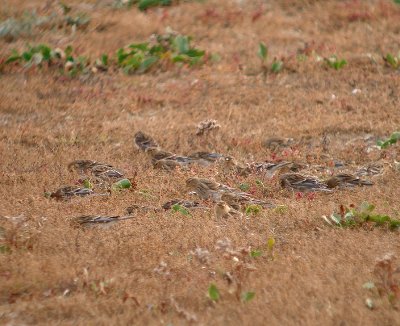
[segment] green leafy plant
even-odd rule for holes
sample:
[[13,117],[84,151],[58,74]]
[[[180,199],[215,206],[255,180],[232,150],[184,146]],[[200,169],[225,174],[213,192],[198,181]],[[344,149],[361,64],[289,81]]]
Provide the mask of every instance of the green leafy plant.
[[129,8],[135,5],[139,8],[137,9],[144,11],[152,7],[161,6],[169,6],[172,4],[172,0],[118,0],[114,2],[114,8]]
[[184,207],[178,204],[176,204],[171,207],[174,212],[178,212],[186,216],[191,214],[190,213],[185,207]]
[[392,145],[396,143],[400,140],[400,132],[393,132],[389,138],[385,140],[380,140],[377,142],[377,146],[381,149],[385,149]]
[[324,58],[324,60],[329,67],[335,69],[335,70],[339,70],[343,68],[347,63],[348,62],[344,59],[337,59],[339,58],[335,55],[333,55],[327,58]]
[[33,67],[31,66],[42,67],[45,63],[48,67],[53,66],[60,67],[72,76],[74,76],[78,73],[88,71],[89,65],[89,60],[83,56],[73,57],[73,49],[70,45],[65,50],[50,48],[48,45],[42,44],[35,46],[28,46],[28,49],[21,53],[16,50],[13,50],[10,56],[6,60],[4,64],[18,63],[23,63],[26,68]]
[[220,294],[218,289],[215,284],[211,283],[208,289],[208,295],[211,300],[215,302],[217,302],[220,298]]
[[243,302],[248,302],[252,300],[255,296],[255,292],[243,292],[241,296],[242,303]]
[[60,49],[52,49],[43,43],[36,46],[29,46],[27,50],[21,53],[14,49],[11,54],[3,63],[1,67],[13,63],[25,63],[25,67],[36,66],[40,67],[46,62],[48,67],[51,65],[60,67],[71,76],[75,76],[79,73],[84,73],[102,71],[107,71],[110,66],[116,65],[126,73],[143,73],[155,66],[161,67],[176,64],[193,66],[201,62],[206,52],[191,46],[191,38],[183,35],[177,35],[175,32],[169,31],[163,35],[155,35],[151,42],[139,43],[132,44],[124,48],[118,49],[116,53],[116,60],[110,60],[107,54],[102,54],[100,58],[91,63],[90,58],[83,56],[73,56],[73,47],[69,46],[64,51]]
[[275,73],[279,73],[283,68],[283,62],[279,60],[275,59],[273,61],[271,65],[270,69],[269,69],[267,64],[268,58],[268,49],[264,42],[260,42],[259,45],[258,49],[257,54],[261,60],[261,68],[263,73],[266,74],[269,70]]
[[49,65],[56,57],[55,52],[52,52],[51,48],[43,44],[41,44],[33,47],[29,45],[28,49],[20,54],[17,50],[13,50],[11,56],[5,60],[5,64],[16,62],[24,62],[29,67],[33,65],[37,66],[41,66],[46,61]]
[[288,207],[285,205],[277,205],[273,210],[273,212],[278,214],[283,215],[288,211]]
[[172,0],[139,0],[137,6],[138,4],[138,9],[143,11],[148,9],[152,7],[159,6],[168,6],[172,4]]
[[283,62],[278,60],[274,60],[274,61],[271,66],[271,71],[275,73],[279,73],[282,70],[283,66]]
[[250,185],[246,183],[242,183],[239,185],[239,189],[243,191],[248,191],[250,189]]
[[253,258],[256,258],[262,256],[262,252],[263,251],[259,250],[255,249],[257,250],[253,250],[250,252],[250,256]]
[[275,239],[274,237],[270,237],[269,239],[268,237],[267,244],[267,248],[269,255],[272,261],[275,257],[274,253],[275,243]]
[[333,226],[346,227],[352,227],[363,224],[368,222],[373,223],[376,225],[388,225],[390,229],[395,229],[400,227],[400,220],[394,219],[386,215],[375,214],[373,213],[375,206],[366,202],[364,202],[357,208],[352,207],[348,208],[341,205],[339,212],[332,213],[329,217],[323,216],[324,221]]
[[112,190],[116,191],[126,189],[128,189],[132,187],[132,184],[130,180],[128,179],[122,179],[115,183],[111,186]]
[[389,53],[383,58],[387,65],[393,68],[394,69],[399,69],[400,67],[400,51],[397,56]]
[[272,237],[270,237],[267,242],[267,246],[270,251],[272,251],[274,249],[275,243],[275,239]]
[[84,179],[82,183],[85,188],[92,189],[93,187],[92,183],[91,183],[90,179]]
[[253,214],[257,214],[261,212],[262,211],[262,207],[259,205],[255,205],[251,204],[246,207],[245,212],[248,215]]
[[122,68],[125,73],[144,73],[157,64],[167,63],[166,64],[176,63],[187,64],[190,66],[200,63],[205,53],[206,52],[190,46],[191,38],[187,36],[177,35],[172,32],[168,32],[163,35],[155,35],[153,42],[137,43],[132,44],[124,48],[120,48],[116,54],[118,66]]
[[267,61],[268,57],[268,49],[265,44],[266,43],[260,42],[259,44],[258,53],[257,53],[258,55],[264,64]]

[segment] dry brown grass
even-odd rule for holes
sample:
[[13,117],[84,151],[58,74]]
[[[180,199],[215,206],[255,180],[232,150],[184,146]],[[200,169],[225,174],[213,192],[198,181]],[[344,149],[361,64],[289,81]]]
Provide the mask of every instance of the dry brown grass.
[[[382,64],[381,53],[399,51],[400,9],[387,1],[242,1],[242,6],[233,1],[211,0],[204,3],[186,3],[163,10],[153,10],[146,14],[133,9],[116,11],[105,6],[106,1],[70,1],[78,10],[90,12],[92,20],[87,30],[72,35],[62,30],[49,30],[12,43],[0,42],[0,55],[5,57],[13,47],[22,49],[26,42],[43,42],[62,47],[71,44],[81,53],[95,57],[104,52],[113,53],[116,49],[133,41],[143,41],[153,32],[162,32],[166,26],[193,36],[198,47],[221,54],[222,61],[193,70],[185,69],[131,76],[116,72],[86,78],[64,79],[55,71],[7,69],[0,77],[1,196],[0,216],[23,216],[25,220],[21,225],[1,219],[12,252],[0,255],[0,323],[12,325],[35,324],[125,325],[130,324],[187,324],[191,322],[206,325],[264,324],[281,325],[394,325],[400,322],[400,312],[387,301],[361,288],[364,283],[374,278],[375,259],[389,252],[400,253],[399,233],[385,228],[364,227],[351,229],[333,229],[322,223],[321,215],[328,215],[341,204],[358,204],[366,200],[375,204],[378,211],[399,218],[399,173],[390,170],[371,187],[317,196],[314,200],[300,199],[279,190],[275,180],[264,180],[275,203],[289,207],[282,215],[269,209],[243,220],[216,221],[212,211],[193,210],[191,218],[173,212],[140,214],[135,219],[121,222],[110,228],[84,230],[71,226],[68,218],[84,214],[122,214],[130,204],[159,205],[174,197],[187,197],[184,182],[189,175],[212,177],[234,186],[242,182],[254,183],[256,177],[223,177],[213,168],[168,173],[153,169],[146,155],[133,149],[133,134],[139,130],[150,133],[165,149],[182,153],[210,150],[232,155],[243,161],[270,159],[272,154],[260,145],[269,136],[284,136],[304,140],[287,159],[305,160],[308,153],[320,153],[323,134],[331,137],[330,152],[335,158],[361,164],[381,158],[380,151],[366,152],[367,145],[364,141],[348,142],[364,135],[385,136],[400,127],[400,75]],[[136,170],[138,189],[106,197],[78,198],[65,203],[44,198],[43,192],[76,182],[77,176],[67,171],[66,165],[70,160],[86,158],[109,162],[132,176]],[[268,255],[253,259],[245,258],[257,269],[239,274],[243,291],[253,291],[257,294],[251,302],[241,303],[221,275],[228,271],[235,273],[235,263],[215,248],[217,241],[228,237],[235,248],[265,249],[269,237],[275,237],[274,260]],[[288,64],[292,69],[264,77],[249,73],[260,67],[256,51],[260,39],[268,44],[271,56],[291,58]],[[349,60],[349,65],[339,71],[333,71],[312,60],[299,63],[293,57],[306,42],[323,57],[335,53]],[[27,9],[36,9],[45,15],[46,10],[41,1],[3,1],[1,17],[17,16]],[[208,140],[194,135],[196,123],[208,117],[222,124],[217,136]],[[215,283],[221,292],[221,300],[214,305],[206,296],[209,283]],[[189,253],[199,247],[210,251],[210,263],[201,263]],[[389,160],[400,160],[398,144],[388,150]],[[373,297],[375,309],[369,310],[364,303],[367,297]],[[367,52],[377,59],[375,63],[367,57]],[[141,194],[139,190],[148,190],[150,196]],[[362,91],[352,95],[354,87]]]

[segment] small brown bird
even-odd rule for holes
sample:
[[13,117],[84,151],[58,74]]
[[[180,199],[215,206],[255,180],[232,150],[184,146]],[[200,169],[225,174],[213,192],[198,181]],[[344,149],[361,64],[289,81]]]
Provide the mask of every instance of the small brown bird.
[[226,202],[222,201],[218,201],[215,205],[214,209],[217,219],[221,219],[223,218],[225,219],[236,215],[240,217],[244,215],[243,214],[235,209],[229,206]]
[[145,151],[146,149],[151,147],[155,148],[159,147],[158,143],[150,136],[140,131],[138,131],[134,136],[134,142],[136,146],[139,150]]
[[82,188],[77,186],[64,186],[55,191],[50,194],[50,198],[54,198],[58,200],[66,200],[77,196],[81,197],[94,194],[94,191],[90,189],[86,188]]
[[155,147],[149,147],[145,149],[145,152],[148,153],[151,158],[155,160],[159,160],[168,158],[176,156],[175,155],[175,154],[171,152],[165,151],[159,148]]
[[278,149],[291,146],[294,142],[295,141],[291,138],[279,137],[270,137],[263,142],[263,146],[273,151],[277,151]]
[[177,205],[184,206],[182,207],[189,208],[194,208],[199,206],[200,205],[199,202],[183,200],[184,199],[173,199],[163,204],[162,207],[163,209],[168,210],[172,208],[172,206]]
[[334,176],[327,180],[326,184],[329,189],[339,187],[342,188],[358,186],[370,186],[374,184],[373,182],[367,180],[363,180],[356,176],[351,174],[346,173],[342,173]]
[[68,170],[72,172],[74,170],[75,170],[81,173],[84,172],[86,172],[95,165],[98,164],[96,161],[90,160],[75,160],[68,164]]
[[161,212],[161,210],[159,207],[147,206],[140,205],[136,204],[132,204],[132,205],[127,207],[126,210],[126,211],[128,215],[132,215],[135,211],[140,211],[141,213],[154,212]]
[[124,177],[124,174],[120,171],[119,171],[111,165],[98,163],[99,164],[95,164],[90,170],[91,172],[94,176],[104,180],[111,179],[120,179]]
[[272,203],[261,200],[258,199],[253,197],[249,194],[242,192],[224,192],[221,196],[221,200],[227,203],[232,207],[237,210],[239,210],[242,205],[259,205],[265,208],[267,207],[270,208],[275,206]]
[[233,157],[229,156],[226,156],[223,161],[223,169],[225,173],[228,173],[233,172],[241,176],[248,176],[251,172],[251,171],[250,167],[242,165],[236,161]]
[[219,129],[220,127],[216,120],[210,119],[202,121],[197,125],[197,128],[196,135],[200,136],[206,134],[210,133],[211,131],[215,131]]
[[384,164],[380,162],[373,162],[359,168],[355,173],[356,176],[373,176],[380,175],[384,173]]
[[281,187],[299,191],[304,192],[310,191],[315,192],[319,191],[322,192],[332,192],[332,190],[328,189],[326,184],[318,180],[317,178],[309,176],[305,176],[301,174],[297,173],[285,173],[280,176],[280,183]]
[[77,160],[68,164],[69,171],[76,170],[80,173],[91,173],[95,177],[103,180],[116,179],[120,179],[124,177],[123,173],[115,168],[111,165],[90,160]]
[[205,200],[210,199],[214,201],[219,201],[223,191],[230,191],[234,189],[211,180],[203,178],[191,177],[186,180],[186,184],[187,188],[195,192],[201,198]]
[[115,223],[119,221],[130,219],[136,217],[131,215],[123,216],[107,216],[87,215],[83,215],[85,216],[80,216],[73,219],[74,222],[86,227],[89,227],[102,224],[106,224],[110,225]]
[[265,173],[267,177],[272,178],[278,171],[283,172],[285,169],[285,172],[291,171],[290,167],[295,163],[290,162],[282,161],[284,162],[279,162],[277,163],[273,162],[269,162],[253,163],[250,165],[253,170],[257,173]]
[[218,160],[224,157],[223,156],[223,155],[217,153],[199,152],[195,152],[197,153],[190,154],[187,158],[193,161],[193,162],[198,164],[201,166],[208,166],[214,163]]
[[155,169],[159,169],[163,170],[170,171],[174,170],[179,167],[183,167],[184,165],[184,164],[175,160],[166,158],[168,159],[153,160],[153,166]]

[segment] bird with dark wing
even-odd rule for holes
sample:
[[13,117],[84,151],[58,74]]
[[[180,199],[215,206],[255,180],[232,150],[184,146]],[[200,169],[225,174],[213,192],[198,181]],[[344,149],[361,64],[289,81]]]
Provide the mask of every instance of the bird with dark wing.
[[269,202],[255,198],[249,194],[244,192],[223,192],[221,196],[221,200],[227,203],[232,207],[238,210],[244,205],[257,205],[261,206],[265,208],[271,208],[275,206],[275,205],[270,202]]
[[110,225],[120,221],[134,218],[135,216],[130,215],[124,216],[109,216],[89,215],[83,215],[85,216],[80,216],[73,219],[73,222],[86,227],[91,227],[93,226],[105,224]]
[[74,170],[78,171],[80,173],[85,173],[95,165],[98,164],[96,161],[90,160],[75,160],[68,164],[68,170],[72,172]]
[[280,176],[280,184],[282,188],[286,188],[288,189],[295,190],[303,192],[332,192],[325,183],[322,182],[317,178],[310,176],[305,176],[299,173],[285,173]]
[[180,199],[173,199],[163,204],[162,207],[163,209],[167,210],[171,209],[174,205],[179,205],[186,208],[195,208],[200,206],[199,202],[191,201]]
[[104,180],[109,179],[120,179],[124,177],[123,173],[112,166],[111,165],[98,163],[99,164],[95,164],[90,170],[91,172],[94,176]]
[[155,147],[150,147],[145,150],[145,151],[150,157],[151,159],[156,161],[158,160],[170,158],[175,156],[175,154],[171,152],[165,151],[159,148]]
[[266,175],[267,177],[272,178],[278,171],[282,172],[284,169],[286,172],[290,171],[290,166],[294,164],[291,162],[284,161],[282,162],[267,162],[255,163],[251,163],[250,166],[256,173],[262,173]]
[[110,164],[102,163],[90,160],[76,160],[68,164],[68,168],[70,171],[75,170],[82,174],[83,173],[90,173],[94,177],[106,181],[113,180],[117,180],[123,178],[124,174],[120,171],[111,165]]
[[251,172],[251,170],[249,166],[247,166],[243,165],[238,162],[231,156],[226,156],[222,162],[222,166],[225,173],[232,173],[232,172],[241,176],[248,176]]
[[156,148],[160,147],[159,146],[157,142],[150,136],[140,131],[138,131],[134,136],[134,142],[136,146],[139,150],[145,151],[148,148],[152,148],[150,147]]
[[73,197],[81,197],[90,195],[94,195],[94,191],[90,189],[76,186],[65,186],[60,188],[54,192],[50,193],[50,198],[54,198],[58,200],[65,200],[70,199]]
[[208,166],[216,162],[224,157],[223,155],[218,153],[200,152],[195,152],[195,153],[188,155],[188,158],[192,160],[194,163],[198,163],[201,166]]
[[271,137],[267,139],[261,144],[266,148],[269,149],[272,151],[276,151],[282,148],[288,147],[292,145],[294,142],[293,138],[279,137]]
[[170,158],[165,158],[167,159],[153,160],[152,163],[154,168],[168,171],[172,171],[179,167],[181,168],[187,166],[188,163],[184,163],[174,159]]
[[220,126],[217,122],[217,121],[212,119],[208,119],[208,120],[201,121],[197,126],[197,128],[196,135],[200,136],[208,134],[211,132],[218,130],[219,130]]
[[360,186],[370,186],[374,184],[373,182],[368,180],[364,180],[357,176],[352,174],[346,173],[342,173],[334,176],[330,178],[325,182],[328,188],[332,189],[337,187],[342,188]]
[[195,177],[191,177],[186,180],[186,185],[188,189],[193,191],[201,198],[205,200],[210,199],[214,201],[219,201],[221,197],[221,192],[229,190],[233,190],[233,188],[226,186],[209,179]]
[[373,162],[359,168],[355,173],[355,175],[360,177],[363,176],[375,176],[380,175],[384,173],[385,167],[384,163],[378,162]]

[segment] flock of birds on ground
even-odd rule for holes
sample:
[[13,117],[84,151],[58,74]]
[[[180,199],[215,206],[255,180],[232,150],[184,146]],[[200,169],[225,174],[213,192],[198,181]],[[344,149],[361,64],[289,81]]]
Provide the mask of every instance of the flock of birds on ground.
[[[236,174],[242,176],[253,174],[262,175],[271,179],[276,176],[280,186],[285,189],[298,192],[316,192],[331,193],[336,189],[350,188],[358,186],[372,186],[373,182],[364,178],[382,174],[384,169],[384,163],[374,162],[357,169],[354,173],[340,172],[344,167],[344,163],[332,161],[339,172],[325,180],[321,180],[317,177],[301,173],[303,171],[317,171],[322,166],[313,166],[303,163],[286,161],[274,162],[259,162],[244,164],[239,163],[235,158],[217,153],[203,152],[196,152],[186,156],[179,155],[162,149],[156,141],[148,134],[138,131],[134,137],[134,142],[138,150],[142,151],[148,154],[154,168],[169,171],[177,169],[188,169],[195,164],[203,168],[217,163],[224,173]],[[227,218],[231,216],[242,216],[242,208],[251,205],[256,205],[266,208],[271,208],[275,205],[268,201],[256,198],[251,194],[239,189],[233,188],[210,179],[198,177],[191,177],[186,180],[186,188],[202,200],[214,203],[214,210],[217,218]],[[68,165],[68,170],[78,172],[82,180],[90,180],[90,184],[96,186],[96,193],[91,187],[77,186],[65,186],[49,194],[49,197],[61,200],[69,199],[76,196],[110,196],[110,185],[125,177],[123,172],[111,165],[90,160],[75,160]],[[159,208],[148,208],[135,205],[127,209],[128,215],[124,216],[97,216],[89,215],[77,217],[76,221],[82,225],[93,225],[118,221],[134,217],[133,213],[135,209],[152,209],[156,211],[171,209],[175,204],[187,208],[206,208],[198,202],[180,199],[174,199],[164,204]],[[201,136],[205,131],[219,128],[215,120],[209,120],[199,123],[197,134]],[[287,146],[293,140],[286,138],[270,138],[266,143],[266,147]],[[104,190],[98,193],[97,189]]]

